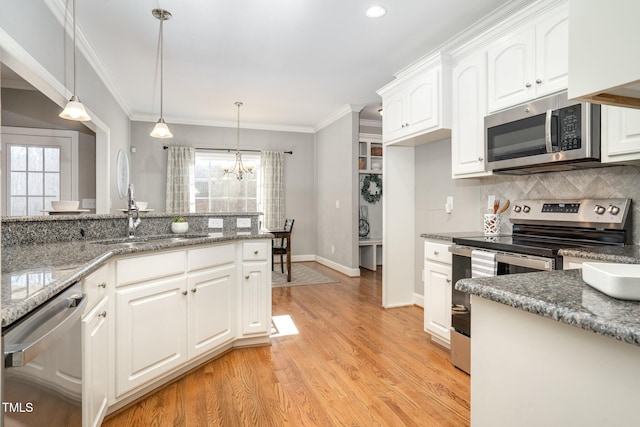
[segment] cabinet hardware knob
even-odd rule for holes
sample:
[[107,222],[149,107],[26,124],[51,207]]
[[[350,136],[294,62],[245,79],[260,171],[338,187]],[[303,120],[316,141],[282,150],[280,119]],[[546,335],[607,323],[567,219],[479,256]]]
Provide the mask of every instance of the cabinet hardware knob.
[[528,108],[525,108],[525,112],[528,113],[530,112],[530,108],[526,107]]
[[195,288],[191,289],[192,294],[193,293],[196,293],[197,292],[197,288]]
[[97,287],[102,288],[106,288],[106,284],[107,286],[106,282],[103,282],[97,285],[99,286]]
[[247,279],[250,279],[250,275],[246,275],[245,278],[245,279],[249,280]]
[[483,157],[478,157],[478,161],[482,162],[483,161]]
[[539,84],[543,83],[542,82],[542,80],[540,79],[536,79],[536,83]]
[[433,251],[434,255],[438,255],[439,253],[440,252],[435,250]]
[[258,249],[257,251],[256,249],[254,252],[255,255],[258,255],[259,253]]
[[101,312],[98,316],[104,318],[108,317],[107,316],[107,312],[105,311]]
[[448,283],[451,283],[452,280],[450,279],[446,279],[447,284]]
[[401,127],[404,128],[405,126],[406,125],[402,124]]
[[411,125],[409,123],[405,123],[405,126],[408,127]]
[[188,293],[186,290],[184,291],[182,291],[182,295],[187,295]]
[[530,88],[532,86],[531,83],[527,82],[525,86],[528,88]]

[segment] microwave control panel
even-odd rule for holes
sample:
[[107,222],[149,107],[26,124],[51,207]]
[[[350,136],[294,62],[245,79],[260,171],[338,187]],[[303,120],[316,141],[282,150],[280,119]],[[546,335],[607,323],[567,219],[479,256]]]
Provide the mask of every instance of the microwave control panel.
[[581,148],[581,105],[579,104],[574,105],[557,110],[559,129],[559,139],[560,151],[567,151]]

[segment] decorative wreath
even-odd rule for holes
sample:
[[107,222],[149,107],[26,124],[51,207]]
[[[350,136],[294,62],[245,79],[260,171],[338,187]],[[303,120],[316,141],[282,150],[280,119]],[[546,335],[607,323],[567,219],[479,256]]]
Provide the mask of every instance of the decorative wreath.
[[369,174],[364,177],[361,190],[361,194],[365,201],[369,203],[374,204],[378,202],[381,198],[382,194],[382,181],[379,174]]

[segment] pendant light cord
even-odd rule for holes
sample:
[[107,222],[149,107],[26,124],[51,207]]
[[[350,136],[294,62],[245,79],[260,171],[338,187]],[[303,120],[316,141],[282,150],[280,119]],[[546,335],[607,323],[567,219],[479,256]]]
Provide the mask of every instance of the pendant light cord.
[[160,76],[161,82],[160,80],[161,85],[160,98],[161,105],[160,106],[161,111],[160,112],[160,119],[163,120],[163,27],[164,17],[160,17],[160,35],[159,33],[160,38]]
[[76,85],[77,67],[76,65],[77,59],[76,32],[76,2],[77,1],[73,0],[72,4],[73,22],[73,96],[76,96]]

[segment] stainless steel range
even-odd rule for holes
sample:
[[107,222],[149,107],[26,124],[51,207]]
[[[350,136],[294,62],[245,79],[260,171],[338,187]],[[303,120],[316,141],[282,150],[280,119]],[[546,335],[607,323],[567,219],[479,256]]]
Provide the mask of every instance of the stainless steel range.
[[[513,226],[511,235],[486,236],[454,238],[452,248],[452,279],[454,284],[460,279],[465,278],[522,273],[547,270],[562,269],[562,257],[557,255],[560,248],[604,246],[609,245],[623,246],[630,241],[629,213],[631,205],[631,199],[616,198],[612,199],[554,200],[521,200],[514,203],[509,218]],[[454,365],[466,372],[470,372],[471,304],[469,294],[453,289],[452,297],[451,359]]]

